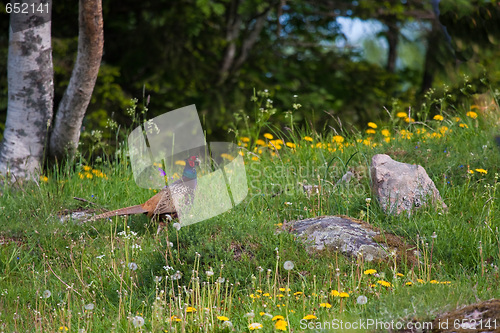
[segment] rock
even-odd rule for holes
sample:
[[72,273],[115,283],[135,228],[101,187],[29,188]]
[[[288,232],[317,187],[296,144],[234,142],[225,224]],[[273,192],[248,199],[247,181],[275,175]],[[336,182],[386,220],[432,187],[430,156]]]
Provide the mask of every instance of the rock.
[[429,200],[436,204],[441,204],[444,210],[448,208],[443,201],[436,187],[422,166],[403,163],[395,161],[387,155],[383,154],[378,154],[372,157],[371,169],[372,189],[376,196],[380,205],[385,213],[399,215],[402,211],[410,213],[414,209],[426,205]]
[[341,252],[346,255],[356,258],[358,255],[362,255],[366,261],[384,261],[392,258],[391,253],[395,254],[397,260],[415,264],[417,261],[412,247],[402,239],[395,235],[383,232],[363,221],[345,216],[323,216],[290,222],[289,221],[288,226],[290,231],[303,238],[309,246],[309,250],[318,251],[328,249]]

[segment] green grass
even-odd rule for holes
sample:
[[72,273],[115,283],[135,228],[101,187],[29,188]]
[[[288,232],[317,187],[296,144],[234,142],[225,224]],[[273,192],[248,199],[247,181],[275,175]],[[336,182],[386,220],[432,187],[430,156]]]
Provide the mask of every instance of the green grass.
[[[430,321],[439,313],[478,300],[500,296],[498,270],[500,251],[499,240],[498,169],[500,154],[492,139],[497,130],[494,113],[482,112],[474,119],[466,115],[469,109],[459,109],[452,115],[444,115],[444,120],[420,119],[421,124],[409,124],[394,115],[385,127],[379,121],[374,133],[342,133],[343,143],[332,131],[307,129],[281,132],[270,125],[268,116],[264,117],[258,129],[244,128],[236,135],[246,160],[249,194],[240,205],[218,216],[177,230],[170,224],[165,232],[156,236],[156,224],[142,215],[83,224],[76,221],[60,222],[58,215],[66,210],[107,208],[112,209],[144,202],[154,191],[136,187],[124,151],[88,167],[80,160],[55,169],[36,182],[4,187],[0,202],[0,236],[0,329],[4,331],[55,332],[134,332],[138,331],[231,332],[224,320],[226,316],[237,332],[248,331],[251,323],[262,324],[264,333],[276,331],[274,316],[281,315],[287,324],[286,330],[304,331],[306,315],[314,315],[309,327],[334,319],[352,321],[369,319]],[[280,231],[282,222],[315,216],[340,214],[368,220],[375,226],[403,237],[423,254],[422,263],[413,267],[393,262],[376,264],[345,257],[330,250],[310,254],[293,235]],[[371,157],[378,153],[388,153],[398,161],[422,165],[434,181],[449,209],[440,213],[433,207],[425,207],[409,216],[385,216],[374,199],[368,206],[365,198],[371,198],[369,171]],[[321,195],[305,196],[299,184],[321,184]],[[356,175],[348,185],[333,186],[348,169]],[[294,263],[293,270],[283,268],[286,260]],[[357,304],[359,295],[367,298],[367,304]],[[375,275],[363,274],[368,269],[376,269]],[[264,137],[265,127],[275,138]],[[95,204],[78,201],[72,197],[83,198]],[[475,169],[488,170],[485,175]]]

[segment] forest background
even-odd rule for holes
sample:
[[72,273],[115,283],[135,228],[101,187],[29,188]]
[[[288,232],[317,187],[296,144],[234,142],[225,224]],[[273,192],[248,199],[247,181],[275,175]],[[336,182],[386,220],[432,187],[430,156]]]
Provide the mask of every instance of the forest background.
[[[149,101],[149,118],[186,105],[196,104],[208,135],[215,139],[227,138],[235,114],[249,107],[254,91],[268,89],[276,108],[293,110],[293,105],[299,103],[302,107],[294,120],[306,122],[319,130],[324,126],[338,126],[335,120],[339,116],[347,127],[385,117],[384,106],[404,110],[423,102],[425,94],[434,93],[441,97],[446,89],[454,99],[484,92],[497,85],[500,79],[498,42],[500,37],[500,6],[494,2],[479,0],[428,1],[422,0],[358,1],[323,0],[311,1],[216,0],[132,1],[103,0],[104,29],[104,52],[97,82],[83,125],[87,132],[105,127],[110,119],[121,125],[131,121],[125,114],[131,98],[138,98],[140,104]],[[55,86],[54,110],[68,85],[76,55],[78,36],[78,2],[56,2],[52,9],[52,27]],[[9,21],[1,19],[0,27],[0,134],[4,129],[7,107],[7,58]],[[114,132],[103,132],[105,139],[113,140]],[[1,8],[5,8],[6,1],[1,1]],[[283,120],[283,114],[273,118]]]

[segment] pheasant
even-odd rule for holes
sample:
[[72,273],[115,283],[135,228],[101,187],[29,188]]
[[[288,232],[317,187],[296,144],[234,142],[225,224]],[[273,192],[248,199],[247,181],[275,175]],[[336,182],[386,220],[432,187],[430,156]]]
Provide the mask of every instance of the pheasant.
[[118,209],[94,216],[87,221],[93,221],[114,216],[138,214],[147,214],[149,218],[162,217],[167,217],[170,221],[174,217],[178,217],[179,213],[176,208],[189,206],[192,203],[197,183],[197,174],[196,167],[200,165],[200,159],[196,156],[191,156],[186,160],[186,164],[183,173],[182,178],[167,186],[144,203],[142,204]]

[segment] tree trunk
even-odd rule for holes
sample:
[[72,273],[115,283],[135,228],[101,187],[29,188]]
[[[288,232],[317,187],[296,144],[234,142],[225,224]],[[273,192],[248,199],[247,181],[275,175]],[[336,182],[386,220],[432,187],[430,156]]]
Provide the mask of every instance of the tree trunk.
[[397,49],[399,38],[399,28],[395,19],[393,22],[387,23],[388,30],[387,31],[388,52],[387,63],[386,68],[389,73],[394,73],[396,68],[397,53]]
[[[14,176],[24,178],[33,176],[40,167],[44,157],[44,149],[53,114],[53,96],[54,92],[51,38],[51,26],[50,19],[32,27],[25,15],[20,15],[11,14],[11,22],[9,34],[8,67],[8,93],[7,116],[3,139],[0,145],[0,173],[6,175],[9,180]],[[35,15],[30,18],[40,18]]]
[[76,61],[69,84],[62,99],[57,112],[53,131],[50,138],[50,154],[56,158],[61,159],[68,154],[72,156],[76,150],[79,141],[82,122],[94,88],[98,73],[102,56],[104,39],[103,31],[102,5],[101,0],[79,0],[79,28],[78,51]]

